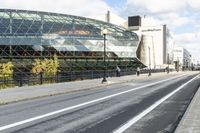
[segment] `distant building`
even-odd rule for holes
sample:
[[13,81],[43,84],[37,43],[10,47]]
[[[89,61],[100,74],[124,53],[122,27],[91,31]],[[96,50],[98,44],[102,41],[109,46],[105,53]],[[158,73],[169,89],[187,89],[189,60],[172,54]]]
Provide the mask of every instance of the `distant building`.
[[176,69],[188,70],[191,69],[192,64],[191,55],[185,48],[181,47],[175,47],[174,50],[173,54],[174,56],[174,60]]
[[157,25],[149,23],[149,25],[147,25],[148,19],[144,18],[142,18],[139,16],[133,16],[128,18],[128,29],[131,31],[133,31],[138,34],[139,37],[140,35],[140,44],[138,48],[137,55],[137,56],[145,65],[150,67],[153,68],[164,68],[168,65],[170,65],[170,67],[173,63],[173,49],[174,45],[173,36],[171,32],[169,30],[166,25]]

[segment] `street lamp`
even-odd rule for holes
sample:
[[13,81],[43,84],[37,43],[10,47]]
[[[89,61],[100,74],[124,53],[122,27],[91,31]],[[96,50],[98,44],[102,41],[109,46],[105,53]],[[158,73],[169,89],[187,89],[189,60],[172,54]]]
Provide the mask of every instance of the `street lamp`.
[[150,47],[148,47],[149,51],[149,72],[148,76],[151,76],[151,62],[150,51]]
[[167,55],[167,60],[168,68],[167,66],[168,70],[167,68],[167,73],[169,73],[169,52]]
[[103,78],[102,83],[107,82],[106,77],[106,64],[105,60],[106,56],[106,35],[108,34],[108,30],[104,28],[101,32],[102,36],[103,34],[104,42],[104,52],[103,56],[104,68]]
[[177,72],[179,72],[179,57],[177,60]]

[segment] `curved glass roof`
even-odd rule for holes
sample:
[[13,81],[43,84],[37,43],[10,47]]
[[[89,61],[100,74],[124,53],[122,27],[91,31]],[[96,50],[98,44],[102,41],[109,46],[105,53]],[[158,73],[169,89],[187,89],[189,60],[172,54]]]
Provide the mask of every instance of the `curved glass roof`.
[[[102,28],[106,28],[113,37],[118,37],[118,39],[129,39],[133,40],[137,39],[137,35],[135,33],[127,31],[126,29],[112,24],[101,21],[96,20],[83,17],[74,16],[70,15],[54,13],[44,12],[32,11],[22,10],[0,9],[0,23],[1,27],[0,32],[1,34],[6,35],[12,34],[17,35],[23,34],[24,35],[40,35],[40,33],[45,34],[57,34],[63,36],[67,35],[68,36],[73,35],[86,36],[97,37],[101,37],[101,30]],[[12,24],[12,31],[10,31],[9,26],[11,26]],[[12,19],[12,22],[10,22],[10,19]]]
[[32,45],[34,50],[38,50],[35,45],[39,45],[40,50],[42,50],[44,45],[49,45],[53,47],[58,51],[103,51],[102,47],[103,45],[103,37],[101,34],[102,29],[105,28],[108,30],[107,41],[107,51],[113,52],[119,57],[136,57],[136,50],[139,42],[138,36],[134,33],[126,30],[126,29],[116,25],[101,21],[87,18],[63,14],[54,13],[46,12],[32,11],[22,10],[0,9],[0,45]]

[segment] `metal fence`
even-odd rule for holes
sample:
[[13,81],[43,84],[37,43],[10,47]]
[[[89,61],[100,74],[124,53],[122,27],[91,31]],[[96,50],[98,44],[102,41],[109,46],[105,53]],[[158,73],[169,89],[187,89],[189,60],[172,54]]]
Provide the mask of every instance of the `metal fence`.
[[[66,82],[78,80],[93,79],[102,78],[103,76],[103,70],[86,70],[84,71],[73,71],[59,72],[55,75],[49,76],[42,73],[36,75],[32,73],[24,73],[26,72],[20,73],[14,73],[12,79],[5,79],[7,78],[0,79],[0,88],[4,88],[18,86],[26,86],[42,84],[48,84],[53,83]],[[136,70],[132,69],[123,69],[125,70],[121,70],[120,75],[123,76],[128,75],[132,75],[136,74]],[[106,77],[116,77],[116,71],[114,70],[107,70],[106,73]],[[164,72],[165,72],[165,69],[153,69],[152,68],[151,73]],[[144,69],[140,71],[141,74],[148,73],[149,71],[148,69]]]

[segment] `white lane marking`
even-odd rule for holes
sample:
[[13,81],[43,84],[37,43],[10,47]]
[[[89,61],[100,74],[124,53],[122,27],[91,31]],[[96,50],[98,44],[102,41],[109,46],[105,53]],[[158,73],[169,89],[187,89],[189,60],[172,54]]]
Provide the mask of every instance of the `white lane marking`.
[[30,122],[38,120],[44,118],[54,115],[67,111],[80,107],[95,103],[101,101],[111,98],[124,94],[130,92],[143,88],[154,85],[164,82],[178,78],[186,75],[187,74],[182,74],[184,75],[181,75],[167,79],[159,81],[152,83],[142,86],[138,87],[125,91],[111,95],[107,96],[94,100],[86,102],[73,106],[69,107],[59,110],[52,112],[42,115],[34,117],[24,120],[14,123],[0,127],[0,131],[1,131],[11,128],[21,125],[25,124],[26,123],[30,123]]
[[139,120],[149,113],[162,103],[177,92],[184,88],[184,87],[198,77],[200,75],[198,75],[196,76],[190,80],[179,87],[175,90],[170,93],[154,103],[154,104],[149,107],[141,113],[138,115],[134,117],[125,124],[120,127],[113,132],[114,133],[121,133],[128,129],[129,128]]

